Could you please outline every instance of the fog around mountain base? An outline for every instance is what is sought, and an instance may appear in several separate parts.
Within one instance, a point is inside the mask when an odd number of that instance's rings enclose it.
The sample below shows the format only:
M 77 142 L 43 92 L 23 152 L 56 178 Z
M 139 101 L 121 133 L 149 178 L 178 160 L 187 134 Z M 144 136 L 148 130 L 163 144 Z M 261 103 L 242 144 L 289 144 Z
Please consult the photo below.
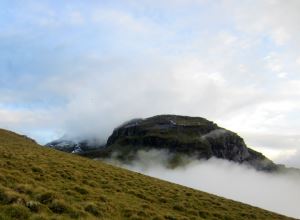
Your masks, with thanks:
M 300 218 L 300 211 L 299 207 L 300 201 L 300 175 L 289 173 L 284 174 L 260 172 L 246 166 L 224 160 L 214 158 L 207 160 L 186 159 L 184 162 L 185 165 L 172 169 L 167 167 L 166 162 L 171 156 L 165 151 L 152 150 L 150 151 L 139 151 L 134 161 L 129 164 L 122 163 L 114 159 L 110 159 L 108 162 L 140 173 L 179 184 L 238 201 L 278 213 L 292 217 Z

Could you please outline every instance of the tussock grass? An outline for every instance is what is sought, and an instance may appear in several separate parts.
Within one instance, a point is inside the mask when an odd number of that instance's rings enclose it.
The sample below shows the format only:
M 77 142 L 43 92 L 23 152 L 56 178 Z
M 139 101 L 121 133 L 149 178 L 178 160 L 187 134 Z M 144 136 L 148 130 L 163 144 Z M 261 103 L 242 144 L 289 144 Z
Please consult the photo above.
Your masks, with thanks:
M 42 147 L 19 135 L 5 130 L 0 130 L 0 220 L 27 219 L 40 220 L 51 219 L 55 220 L 76 219 L 121 219 L 140 220 L 144 219 L 161 220 L 176 220 L 211 219 L 219 220 L 250 219 L 292 219 L 247 205 L 229 200 L 185 187 L 139 174 L 96 161 Z

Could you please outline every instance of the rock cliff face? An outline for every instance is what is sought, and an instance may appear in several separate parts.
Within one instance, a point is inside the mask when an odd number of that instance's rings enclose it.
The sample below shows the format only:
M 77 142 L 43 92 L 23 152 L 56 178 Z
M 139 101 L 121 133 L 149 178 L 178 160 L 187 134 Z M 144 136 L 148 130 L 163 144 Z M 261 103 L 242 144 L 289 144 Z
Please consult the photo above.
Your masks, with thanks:
M 239 163 L 247 164 L 254 167 L 259 170 L 272 171 L 278 169 L 275 164 L 260 153 L 248 148 L 241 137 L 235 133 L 220 127 L 216 124 L 203 118 L 172 115 L 160 115 L 145 119 L 135 119 L 128 122 L 115 129 L 113 133 L 108 139 L 106 147 L 106 152 L 117 152 L 124 157 L 133 155 L 139 150 L 149 150 L 151 149 L 166 150 L 172 153 L 190 156 L 199 159 L 207 159 L 214 157 L 225 159 Z

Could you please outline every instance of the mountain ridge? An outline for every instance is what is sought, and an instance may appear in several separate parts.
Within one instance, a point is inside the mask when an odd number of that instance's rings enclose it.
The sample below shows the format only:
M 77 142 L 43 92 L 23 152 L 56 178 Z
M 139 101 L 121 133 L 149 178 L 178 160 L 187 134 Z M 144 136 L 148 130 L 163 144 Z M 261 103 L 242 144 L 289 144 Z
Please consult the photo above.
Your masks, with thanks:
M 124 123 L 117 127 L 109 137 L 106 144 L 94 149 L 85 151 L 80 151 L 78 154 L 89 157 L 102 157 L 106 158 L 117 152 L 119 159 L 126 160 L 133 160 L 136 153 L 139 150 L 163 149 L 178 155 L 185 155 L 195 157 L 198 159 L 207 159 L 214 157 L 248 165 L 258 170 L 269 171 L 275 171 L 285 169 L 284 166 L 276 164 L 259 152 L 247 147 L 243 139 L 237 134 L 224 128 L 220 127 L 215 123 L 204 118 L 165 114 L 167 115 L 159 115 L 143 119 L 133 119 Z M 52 141 L 52 147 L 56 148 Z

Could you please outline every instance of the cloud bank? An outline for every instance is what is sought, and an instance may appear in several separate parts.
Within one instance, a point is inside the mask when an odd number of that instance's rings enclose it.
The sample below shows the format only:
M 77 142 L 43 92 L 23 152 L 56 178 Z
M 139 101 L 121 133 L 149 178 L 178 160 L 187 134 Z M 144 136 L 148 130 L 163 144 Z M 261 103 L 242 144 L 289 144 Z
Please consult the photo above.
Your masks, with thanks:
M 131 170 L 179 184 L 224 197 L 245 203 L 268 210 L 296 218 L 300 218 L 299 201 L 300 203 L 300 174 L 297 175 L 289 173 L 283 174 L 274 174 L 257 171 L 248 167 L 224 160 L 213 158 L 206 161 L 195 160 L 186 158 L 186 164 L 182 167 L 178 167 L 174 169 L 170 169 L 166 167 L 166 161 L 170 155 L 164 151 L 151 150 L 147 152 L 143 151 L 138 152 L 136 160 L 130 164 L 125 164 L 112 160 L 110 162 Z

